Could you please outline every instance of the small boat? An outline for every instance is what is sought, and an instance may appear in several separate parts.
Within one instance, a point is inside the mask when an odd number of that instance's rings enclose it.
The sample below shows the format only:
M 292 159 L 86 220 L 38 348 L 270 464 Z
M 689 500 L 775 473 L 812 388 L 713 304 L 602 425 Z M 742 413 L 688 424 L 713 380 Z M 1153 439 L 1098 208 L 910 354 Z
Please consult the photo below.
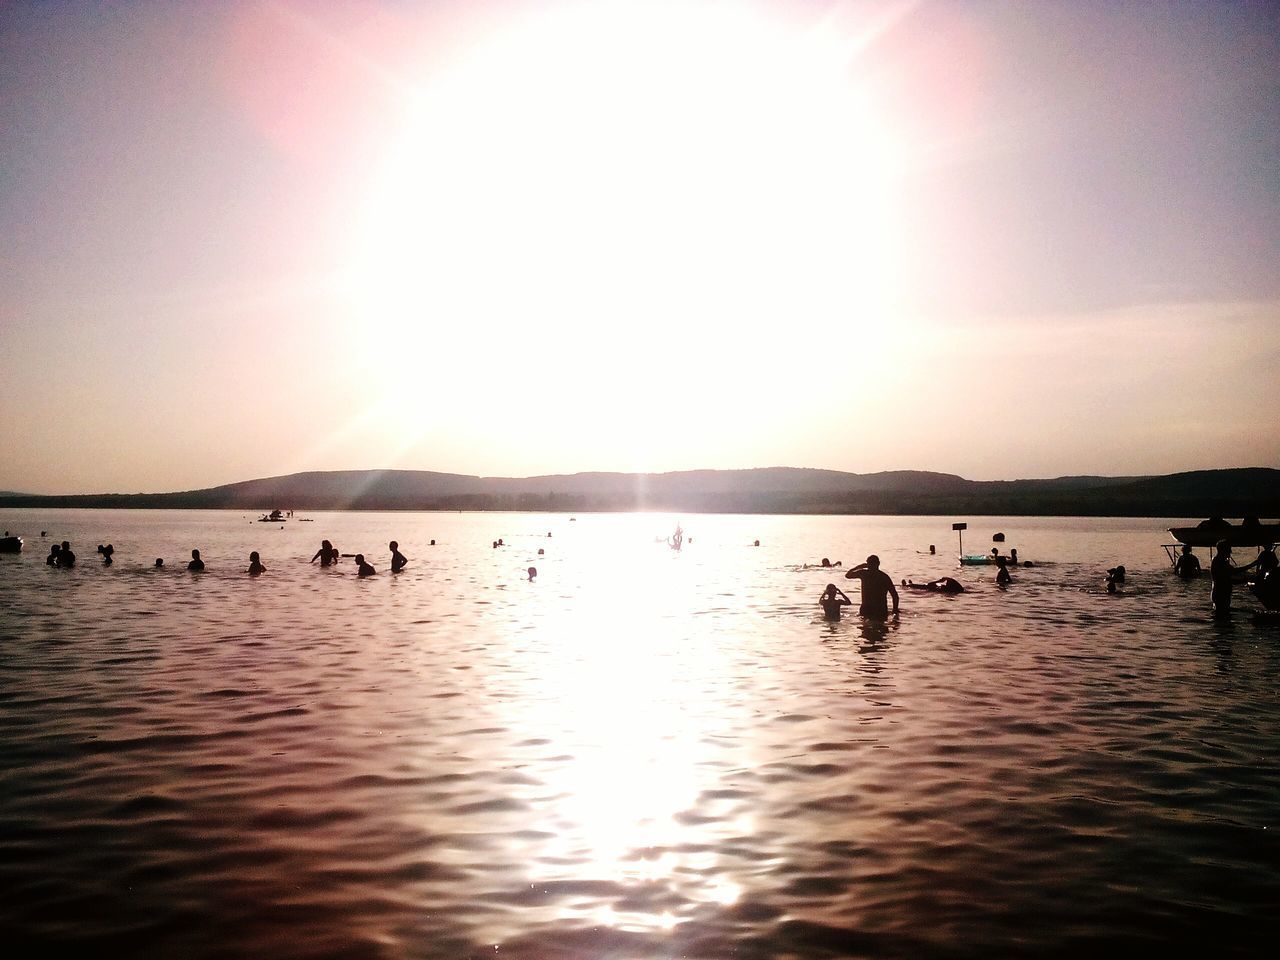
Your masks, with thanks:
M 960 564 L 964 566 L 989 565 L 995 562 L 995 556 L 988 554 L 982 555 L 960 555 L 959 560 Z
M 286 522 L 287 518 L 281 510 L 274 510 L 267 514 L 266 514 L 259 518 L 258 522 L 279 522 L 281 523 Z
M 1169 532 L 1179 543 L 1197 547 L 1213 547 L 1223 539 L 1232 547 L 1259 547 L 1280 542 L 1280 523 L 1261 523 L 1255 518 L 1248 518 L 1238 527 L 1220 518 L 1210 518 L 1193 527 L 1169 528 Z
M 0 553 L 20 553 L 24 542 L 21 536 L 6 536 L 0 539 Z

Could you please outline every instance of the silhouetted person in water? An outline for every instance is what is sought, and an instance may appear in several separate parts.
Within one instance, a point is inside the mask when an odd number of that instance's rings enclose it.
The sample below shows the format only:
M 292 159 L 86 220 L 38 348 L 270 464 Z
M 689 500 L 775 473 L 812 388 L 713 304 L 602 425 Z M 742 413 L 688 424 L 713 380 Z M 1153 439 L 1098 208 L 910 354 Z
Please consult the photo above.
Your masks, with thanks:
M 102 556 L 104 565 L 112 565 L 112 555 L 114 551 L 113 546 L 109 544 L 104 546 L 100 544 L 97 548 L 96 552 Z
M 1008 571 L 1006 558 L 1002 556 L 997 556 L 996 559 L 998 570 L 996 577 L 996 583 L 999 585 L 1008 585 L 1011 581 L 1011 576 Z
M 916 584 L 910 581 L 903 581 L 903 586 L 911 589 L 948 594 L 958 594 L 964 592 L 964 586 L 951 577 L 943 577 L 936 580 L 921 584 Z
M 668 540 L 670 547 L 677 552 L 682 549 L 684 537 L 684 533 L 679 522 L 672 536 Z
M 841 607 L 851 605 L 852 602 L 835 584 L 829 583 L 820 597 L 819 603 L 823 607 L 825 620 L 841 620 Z
M 58 556 L 57 566 L 64 568 L 70 568 L 74 566 L 76 558 L 74 553 L 71 549 L 68 541 L 63 541 Z
M 187 566 L 187 570 L 191 572 L 203 572 L 206 566 L 200 556 L 200 551 L 194 548 L 191 552 L 191 559 Z
M 400 552 L 396 541 L 391 541 L 388 546 L 391 551 L 391 559 L 390 568 L 392 573 L 398 573 L 404 568 L 408 561 L 406 557 Z
M 1117 567 L 1108 569 L 1107 572 L 1109 580 L 1112 580 L 1118 584 L 1125 582 L 1126 576 L 1126 571 L 1124 565 L 1118 565 Z
M 356 563 L 359 577 L 366 577 L 376 574 L 376 569 L 366 562 L 363 554 L 357 554 L 354 559 Z
M 1272 544 L 1265 544 L 1261 550 L 1255 560 L 1248 564 L 1237 568 L 1237 572 L 1247 571 L 1255 568 L 1258 572 L 1257 578 L 1262 579 L 1280 566 L 1280 562 L 1277 558 Z
M 865 617 L 877 619 L 887 619 L 889 615 L 888 604 L 888 597 L 892 596 L 893 601 L 892 614 L 897 617 L 899 610 L 899 597 L 893 579 L 881 570 L 878 555 L 870 555 L 865 563 L 856 565 L 845 574 L 846 579 L 860 579 L 862 588 L 859 614 Z
M 1199 559 L 1193 554 L 1191 545 L 1182 545 L 1181 554 L 1177 559 L 1174 568 L 1176 575 L 1184 579 L 1192 579 L 1198 577 L 1201 572 L 1201 565 Z
M 1211 563 L 1212 586 L 1211 591 L 1211 607 L 1213 619 L 1230 619 L 1234 568 L 1231 563 L 1231 547 L 1225 539 L 1216 543 L 1216 553 Z
M 929 551 L 930 555 L 936 555 L 936 545 L 930 544 Z
M 1008 564 L 1012 566 L 1018 566 L 1019 562 L 1016 548 L 1011 548 L 1008 560 Z
M 255 551 L 250 553 L 250 565 L 247 572 L 252 575 L 256 576 L 266 571 L 265 566 L 261 563 L 259 553 Z
M 531 582 L 536 578 L 537 574 L 537 568 L 534 566 L 530 566 L 527 571 L 528 579 Z
M 328 539 L 322 541 L 321 547 L 312 557 L 310 562 L 314 563 L 318 557 L 322 567 L 326 567 L 337 561 L 338 552 Z
M 156 558 L 154 566 L 158 569 L 162 569 L 164 565 L 164 562 L 162 558 Z
M 55 567 L 59 565 L 60 544 L 55 543 L 51 545 L 50 552 L 46 559 L 46 564 Z

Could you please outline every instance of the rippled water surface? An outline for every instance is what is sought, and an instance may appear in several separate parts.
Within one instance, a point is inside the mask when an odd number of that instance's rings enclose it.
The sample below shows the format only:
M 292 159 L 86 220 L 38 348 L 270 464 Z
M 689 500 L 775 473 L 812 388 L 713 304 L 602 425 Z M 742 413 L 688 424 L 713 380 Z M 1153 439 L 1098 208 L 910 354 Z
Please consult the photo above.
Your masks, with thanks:
M 0 929 L 9 944 L 80 946 L 92 955 L 310 957 L 778 957 L 1075 954 L 1106 946 L 1199 946 L 1221 955 L 1251 955 L 1276 938 L 1280 900 L 1280 631 L 1241 613 L 1231 625 L 1208 621 L 1208 581 L 1185 584 L 1166 573 L 1161 520 L 971 519 L 965 552 L 982 551 L 997 528 L 1035 565 L 1002 592 L 986 567 L 956 571 L 950 518 L 685 516 L 688 546 L 677 554 L 661 543 L 676 518 L 655 515 L 321 514 L 279 527 L 232 512 L 7 511 L 0 524 L 29 537 L 25 554 L 0 558 Z M 956 598 L 905 592 L 898 623 L 825 622 L 815 601 L 832 574 L 800 566 L 826 556 L 852 564 L 874 550 L 895 579 L 957 575 L 970 589 Z M 331 571 L 307 564 L 322 537 L 371 557 L 380 574 L 358 580 L 349 559 Z M 71 539 L 80 559 L 74 571 L 43 564 L 52 540 Z M 1119 562 L 1130 570 L 1126 590 L 1112 597 L 1099 590 L 1104 569 Z M 391 538 L 412 560 L 404 574 L 385 573 Z M 197 577 L 182 570 L 191 547 L 201 548 L 209 570 Z M 260 550 L 268 573 L 246 577 L 248 551 Z M 104 568 L 92 548 L 110 540 L 117 562 Z

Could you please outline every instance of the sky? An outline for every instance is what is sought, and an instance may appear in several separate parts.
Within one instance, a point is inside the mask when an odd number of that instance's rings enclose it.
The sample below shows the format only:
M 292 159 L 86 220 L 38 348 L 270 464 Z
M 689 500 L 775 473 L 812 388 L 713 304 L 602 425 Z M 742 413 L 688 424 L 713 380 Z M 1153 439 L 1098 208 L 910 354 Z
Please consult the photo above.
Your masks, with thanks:
M 653 1 L 87 3 L 0 3 L 0 490 L 60 493 L 177 491 L 304 470 L 396 468 L 488 475 L 798 466 L 865 472 L 917 468 L 994 479 L 1280 465 L 1280 5 L 1266 3 Z

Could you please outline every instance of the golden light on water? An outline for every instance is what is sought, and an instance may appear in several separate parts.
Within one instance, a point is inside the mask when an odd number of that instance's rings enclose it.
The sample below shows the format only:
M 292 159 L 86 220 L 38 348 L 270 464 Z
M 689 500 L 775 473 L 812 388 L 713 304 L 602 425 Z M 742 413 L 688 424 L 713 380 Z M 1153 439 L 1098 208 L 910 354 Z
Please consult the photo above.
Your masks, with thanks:
M 710 692 L 731 653 L 712 631 L 691 638 L 679 625 L 701 601 L 690 588 L 688 558 L 668 556 L 662 545 L 645 544 L 646 549 L 618 557 L 580 592 L 583 603 L 540 628 L 541 669 L 523 676 L 524 693 L 514 715 L 502 717 L 504 723 L 550 740 L 563 755 L 556 763 L 540 762 L 536 812 L 527 825 L 540 839 L 530 846 L 526 882 L 535 890 L 546 883 L 588 881 L 653 891 L 678 889 L 686 904 L 678 911 L 665 893 L 655 904 L 636 897 L 628 909 L 591 898 L 590 906 L 561 903 L 556 911 L 620 930 L 668 930 L 687 919 L 690 908 L 735 903 L 743 889 L 716 850 L 727 837 L 751 835 L 755 826 L 749 814 L 724 819 L 721 802 L 705 795 L 723 784 L 724 737 L 743 719 L 722 701 L 714 718 L 706 714 Z M 619 566 L 629 571 L 621 589 L 615 574 Z M 633 528 L 662 523 L 640 518 Z

